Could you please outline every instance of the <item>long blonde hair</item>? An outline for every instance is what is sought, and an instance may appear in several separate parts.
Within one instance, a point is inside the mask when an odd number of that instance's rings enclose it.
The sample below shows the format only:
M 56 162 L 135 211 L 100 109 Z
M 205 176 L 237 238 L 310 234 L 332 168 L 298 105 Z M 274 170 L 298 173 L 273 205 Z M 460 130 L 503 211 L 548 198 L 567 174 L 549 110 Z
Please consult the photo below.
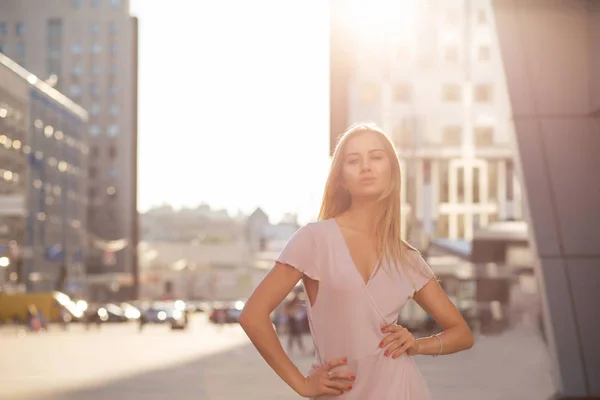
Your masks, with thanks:
M 351 138 L 361 133 L 372 132 L 379 136 L 383 145 L 383 149 L 390 161 L 391 171 L 390 185 L 378 199 L 380 213 L 377 218 L 376 225 L 376 231 L 377 237 L 376 248 L 379 260 L 385 257 L 390 265 L 394 264 L 397 270 L 402 261 L 408 261 L 408 264 L 412 264 L 406 257 L 407 250 L 417 250 L 401 238 L 401 174 L 400 163 L 393 144 L 390 140 L 376 124 L 368 122 L 354 124 L 346 130 L 339 138 L 334 152 L 328 177 L 326 183 L 318 220 L 324 220 L 333 218 L 348 210 L 351 204 L 350 194 L 344 189 L 342 179 L 343 162 L 346 145 Z

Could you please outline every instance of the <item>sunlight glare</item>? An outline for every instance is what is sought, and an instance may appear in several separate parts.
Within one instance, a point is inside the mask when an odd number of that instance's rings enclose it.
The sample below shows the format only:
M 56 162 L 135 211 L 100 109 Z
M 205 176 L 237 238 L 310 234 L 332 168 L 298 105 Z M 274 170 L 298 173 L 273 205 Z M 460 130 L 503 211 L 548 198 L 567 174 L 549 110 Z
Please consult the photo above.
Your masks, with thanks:
M 416 18 L 416 9 L 415 0 L 349 0 L 350 13 L 354 27 L 362 38 L 371 39 L 381 39 L 391 34 L 396 34 L 411 31 Z

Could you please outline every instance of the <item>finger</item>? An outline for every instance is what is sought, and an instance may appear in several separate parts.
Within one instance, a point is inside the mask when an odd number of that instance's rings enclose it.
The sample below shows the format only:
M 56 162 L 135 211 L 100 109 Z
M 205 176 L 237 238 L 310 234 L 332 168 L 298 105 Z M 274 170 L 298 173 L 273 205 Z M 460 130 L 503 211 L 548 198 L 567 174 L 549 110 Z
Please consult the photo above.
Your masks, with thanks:
M 392 358 L 396 358 L 405 352 L 406 352 L 406 350 L 412 346 L 412 342 L 411 341 L 407 341 L 397 350 L 392 354 Z
M 381 328 L 381 332 L 384 333 L 390 332 L 394 332 L 403 328 L 403 326 L 395 324 L 391 324 Z
M 330 381 L 325 385 L 329 388 L 335 389 L 343 391 L 346 390 L 350 390 L 352 387 L 352 385 L 350 384 L 337 381 Z
M 380 348 L 386 347 L 389 343 L 399 340 L 401 337 L 403 332 L 401 331 L 396 331 L 398 332 L 391 333 L 382 340 L 379 344 Z
M 343 365 L 347 363 L 347 358 L 346 357 L 339 359 L 330 361 L 325 364 L 326 369 L 330 370 L 336 367 L 336 366 Z
M 347 372 L 337 371 L 339 372 L 332 372 L 331 375 L 331 379 L 343 379 L 351 381 L 353 381 L 357 378 L 352 374 Z
M 406 329 L 396 334 L 396 339 L 389 345 L 384 353 L 386 356 L 391 354 L 395 351 L 394 350 L 398 348 L 407 342 L 412 342 L 414 339 L 413 335 L 407 330 Z
M 325 386 L 322 390 L 322 394 L 333 395 L 341 395 L 344 393 L 343 390 L 326 387 Z

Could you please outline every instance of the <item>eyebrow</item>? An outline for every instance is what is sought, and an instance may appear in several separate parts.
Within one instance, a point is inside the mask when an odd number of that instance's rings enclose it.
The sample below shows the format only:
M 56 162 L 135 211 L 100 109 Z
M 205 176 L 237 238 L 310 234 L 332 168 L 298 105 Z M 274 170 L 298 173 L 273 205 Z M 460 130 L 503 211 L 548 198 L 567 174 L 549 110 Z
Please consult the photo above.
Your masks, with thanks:
M 354 153 L 350 153 L 345 156 L 345 158 L 352 156 L 357 156 L 361 154 L 356 152 Z M 369 150 L 368 154 L 369 153 L 371 153 L 381 151 L 382 151 L 383 153 L 384 149 L 372 149 L 374 150 Z

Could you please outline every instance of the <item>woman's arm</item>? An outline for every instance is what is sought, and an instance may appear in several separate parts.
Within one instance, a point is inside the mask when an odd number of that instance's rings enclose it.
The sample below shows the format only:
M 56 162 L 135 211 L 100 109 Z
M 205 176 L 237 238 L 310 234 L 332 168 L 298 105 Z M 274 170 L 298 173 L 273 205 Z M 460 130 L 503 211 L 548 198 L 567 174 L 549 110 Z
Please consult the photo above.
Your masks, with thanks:
M 448 297 L 439 284 L 436 279 L 430 279 L 428 283 L 420 290 L 414 294 L 413 298 L 438 324 L 442 328 L 442 332 L 437 335 L 444 345 L 441 354 L 449 354 L 472 348 L 474 341 L 474 337 L 468 325 L 460 313 Z M 440 342 L 437 337 L 418 338 L 418 354 L 432 355 L 436 355 L 440 354 Z
M 239 318 L 239 322 L 242 327 L 254 345 L 265 360 L 278 375 L 292 388 L 298 393 L 302 395 L 303 387 L 305 380 L 304 376 L 286 354 L 272 325 L 270 318 L 271 313 L 284 299 L 291 291 L 304 274 L 291 266 L 277 262 L 274 267 L 257 287 L 248 300 Z

